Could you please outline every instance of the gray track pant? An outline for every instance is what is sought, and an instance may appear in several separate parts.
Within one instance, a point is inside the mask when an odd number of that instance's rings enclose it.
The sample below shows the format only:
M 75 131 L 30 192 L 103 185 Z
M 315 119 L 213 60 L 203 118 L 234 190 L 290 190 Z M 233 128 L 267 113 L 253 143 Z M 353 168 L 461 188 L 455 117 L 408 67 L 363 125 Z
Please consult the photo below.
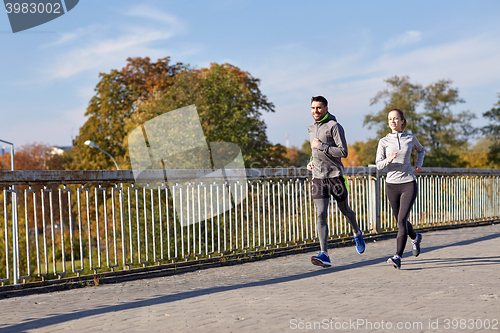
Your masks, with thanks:
M 320 242 L 320 248 L 322 252 L 327 252 L 327 239 L 329 231 L 327 221 L 329 202 L 330 198 L 325 198 L 323 199 L 314 199 L 317 217 L 317 224 L 316 226 L 318 235 Z M 348 199 L 337 203 L 339 209 L 342 213 L 347 218 L 353 230 L 356 234 L 359 229 L 355 214 L 349 206 L 348 203 Z

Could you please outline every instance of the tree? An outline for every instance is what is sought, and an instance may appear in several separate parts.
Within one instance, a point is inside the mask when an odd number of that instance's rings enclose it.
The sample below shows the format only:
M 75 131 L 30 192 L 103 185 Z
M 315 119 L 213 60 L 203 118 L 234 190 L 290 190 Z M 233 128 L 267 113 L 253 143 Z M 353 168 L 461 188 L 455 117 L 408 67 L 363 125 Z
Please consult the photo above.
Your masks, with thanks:
M 300 150 L 306 158 L 306 164 L 308 163 L 310 158 L 312 155 L 312 150 L 311 145 L 309 140 L 305 140 Z
M 465 151 L 461 152 L 460 159 L 464 167 L 471 168 L 496 168 L 500 167 L 500 163 L 498 162 L 496 163 L 489 158 L 489 151 L 492 144 L 492 140 L 488 137 L 484 136 L 478 139 L 476 144 Z
M 496 103 L 492 109 L 482 114 L 489 122 L 489 124 L 481 129 L 483 134 L 485 135 L 492 141 L 488 153 L 488 159 L 495 163 L 500 163 L 500 94 L 498 94 L 499 101 Z
M 70 165 L 71 169 L 81 170 L 86 169 L 113 169 L 114 165 L 109 157 L 97 150 L 84 145 L 85 140 L 91 140 L 113 156 L 122 167 L 126 169 L 129 164 L 124 144 L 124 140 L 127 134 L 124 130 L 126 119 L 130 118 L 135 112 L 138 104 L 141 100 L 146 100 L 160 91 L 169 87 L 172 83 L 173 77 L 179 73 L 190 69 L 181 63 L 170 65 L 169 57 L 160 59 L 154 64 L 147 58 L 127 58 L 128 64 L 121 70 L 112 70 L 109 74 L 100 73 L 100 80 L 95 89 L 96 93 L 90 101 L 85 115 L 89 117 L 85 123 L 80 129 L 80 133 L 75 140 L 71 155 L 73 161 Z
M 251 76 L 251 74 L 229 64 L 213 64 L 208 68 L 197 69 L 179 73 L 172 79 L 172 85 L 146 100 L 140 102 L 134 114 L 128 119 L 126 129 L 131 131 L 141 124 L 162 114 L 186 106 L 195 104 L 205 136 L 206 142 L 229 142 L 237 144 L 241 150 L 247 167 L 283 166 L 287 164 L 286 153 L 286 148 L 279 145 L 274 146 L 269 143 L 265 132 L 266 126 L 261 117 L 262 111 L 274 112 L 274 105 L 268 101 L 266 96 L 262 94 L 258 87 L 260 80 Z
M 369 139 L 365 142 L 357 141 L 351 146 L 355 149 L 359 156 L 359 166 L 367 166 L 371 164 L 375 164 L 376 152 L 378 144 L 378 139 Z
M 418 136 L 422 133 L 418 125 L 421 119 L 421 115 L 417 111 L 417 106 L 421 103 L 425 93 L 421 85 L 410 83 L 410 76 L 393 76 L 384 81 L 389 85 L 389 89 L 385 89 L 377 93 L 370 101 L 370 105 L 376 104 L 384 100 L 384 108 L 374 115 L 366 115 L 364 121 L 363 125 L 368 125 L 369 130 L 374 126 L 378 126 L 377 135 L 379 138 L 385 136 L 390 130 L 387 119 L 387 116 L 391 109 L 397 108 L 404 111 L 408 126 L 407 131 Z
M 361 158 L 360 155 L 354 147 L 350 145 L 348 145 L 348 154 L 347 158 L 341 160 L 345 168 L 346 167 L 356 167 L 361 166 L 360 161 Z
M 302 167 L 306 167 L 312 155 L 312 151 L 309 140 L 305 140 L 303 144 L 300 149 L 296 148 L 297 147 L 287 148 L 287 152 L 286 156 L 289 161 L 289 166 Z
M 14 158 L 15 170 L 64 170 L 68 160 L 65 154 L 59 155 L 52 153 L 52 146 L 41 143 L 32 143 L 20 147 L 15 151 Z M 11 154 L 8 153 L 0 156 L 0 170 L 11 170 Z
M 299 149 L 295 147 L 290 147 L 292 148 L 286 148 L 286 155 L 285 155 L 288 161 L 289 161 L 288 166 L 299 166 Z
M 423 130 L 423 141 L 427 149 L 426 164 L 436 166 L 460 166 L 459 159 L 460 152 L 466 149 L 468 144 L 468 139 L 475 133 L 475 129 L 471 126 L 471 120 L 475 118 L 475 115 L 468 111 L 464 111 L 456 115 L 450 110 L 450 106 L 460 103 L 466 102 L 458 96 L 458 89 L 449 87 L 452 82 L 448 80 L 442 80 L 430 85 L 425 88 L 424 103 L 424 110 L 420 125 Z
M 384 99 L 385 107 L 375 115 L 366 115 L 364 124 L 370 127 L 375 125 L 379 127 L 377 134 L 380 138 L 390 131 L 387 122 L 387 114 L 391 109 L 396 108 L 403 110 L 408 124 L 407 131 L 416 135 L 420 142 L 426 149 L 425 166 L 456 167 L 462 166 L 460 159 L 460 153 L 467 149 L 467 142 L 477 131 L 471 126 L 471 120 L 475 118 L 474 114 L 469 111 L 464 111 L 456 115 L 451 111 L 450 106 L 465 102 L 459 97 L 458 88 L 451 88 L 452 80 L 440 80 L 423 88 L 418 84 L 411 84 L 408 76 L 400 77 L 395 76 L 386 80 L 390 88 L 377 93 L 370 103 L 374 104 Z M 423 103 L 423 112 L 418 112 L 418 107 Z

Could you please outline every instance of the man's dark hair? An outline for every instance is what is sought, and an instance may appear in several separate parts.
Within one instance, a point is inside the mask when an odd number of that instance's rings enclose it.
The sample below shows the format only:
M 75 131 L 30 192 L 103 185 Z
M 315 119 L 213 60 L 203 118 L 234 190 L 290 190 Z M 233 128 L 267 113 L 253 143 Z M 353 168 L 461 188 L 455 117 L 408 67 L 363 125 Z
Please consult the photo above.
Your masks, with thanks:
M 326 107 L 328 106 L 328 102 L 326 98 L 322 96 L 316 96 L 311 98 L 311 105 L 313 101 L 314 102 L 319 102 L 324 103 L 322 104 Z

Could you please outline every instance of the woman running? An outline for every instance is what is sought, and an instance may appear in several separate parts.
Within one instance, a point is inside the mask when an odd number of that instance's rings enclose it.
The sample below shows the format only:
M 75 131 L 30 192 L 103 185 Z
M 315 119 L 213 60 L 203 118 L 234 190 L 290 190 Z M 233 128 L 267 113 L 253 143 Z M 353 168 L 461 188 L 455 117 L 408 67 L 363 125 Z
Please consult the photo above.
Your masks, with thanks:
M 420 172 L 423 162 L 425 153 L 423 147 L 414 135 L 405 133 L 404 132 L 407 122 L 402 111 L 398 109 L 392 109 L 388 115 L 388 122 L 392 132 L 379 141 L 376 158 L 376 165 L 379 170 L 388 167 L 386 182 L 386 193 L 395 217 L 398 223 L 397 246 L 397 250 L 395 255 L 386 261 L 399 270 L 401 266 L 401 260 L 405 247 L 408 234 L 412 240 L 412 251 L 414 256 L 420 255 L 420 244 L 422 239 L 422 235 L 416 233 L 413 229 L 412 224 L 408 221 L 408 217 L 414 202 L 417 196 L 417 187 L 416 178 L 414 174 Z M 417 159 L 414 170 L 410 163 L 411 152 L 413 148 L 417 151 Z

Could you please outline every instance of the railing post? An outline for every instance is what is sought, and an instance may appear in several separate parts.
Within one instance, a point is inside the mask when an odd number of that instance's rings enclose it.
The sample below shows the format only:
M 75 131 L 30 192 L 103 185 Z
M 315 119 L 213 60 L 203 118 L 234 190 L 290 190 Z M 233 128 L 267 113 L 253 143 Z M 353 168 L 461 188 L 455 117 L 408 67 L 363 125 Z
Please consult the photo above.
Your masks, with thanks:
M 18 238 L 19 230 L 18 224 L 17 207 L 17 192 L 15 191 L 15 187 L 13 184 L 12 189 L 12 201 L 11 199 L 12 207 L 12 222 L 13 236 L 12 234 L 13 240 L 13 284 L 18 286 L 19 282 L 18 280 L 19 278 L 20 261 L 19 256 L 19 236 Z M 6 242 L 8 241 L 6 238 Z
M 372 201 L 371 206 L 375 213 L 375 223 L 371 225 L 371 232 L 377 234 L 381 233 L 381 209 L 380 204 L 381 206 L 380 193 L 380 176 L 378 168 L 375 167 L 377 166 L 372 164 L 368 166 L 370 175 L 371 175 L 372 168 L 375 168 L 374 187 L 374 191 L 370 191 L 374 194 L 371 195 L 370 201 Z

